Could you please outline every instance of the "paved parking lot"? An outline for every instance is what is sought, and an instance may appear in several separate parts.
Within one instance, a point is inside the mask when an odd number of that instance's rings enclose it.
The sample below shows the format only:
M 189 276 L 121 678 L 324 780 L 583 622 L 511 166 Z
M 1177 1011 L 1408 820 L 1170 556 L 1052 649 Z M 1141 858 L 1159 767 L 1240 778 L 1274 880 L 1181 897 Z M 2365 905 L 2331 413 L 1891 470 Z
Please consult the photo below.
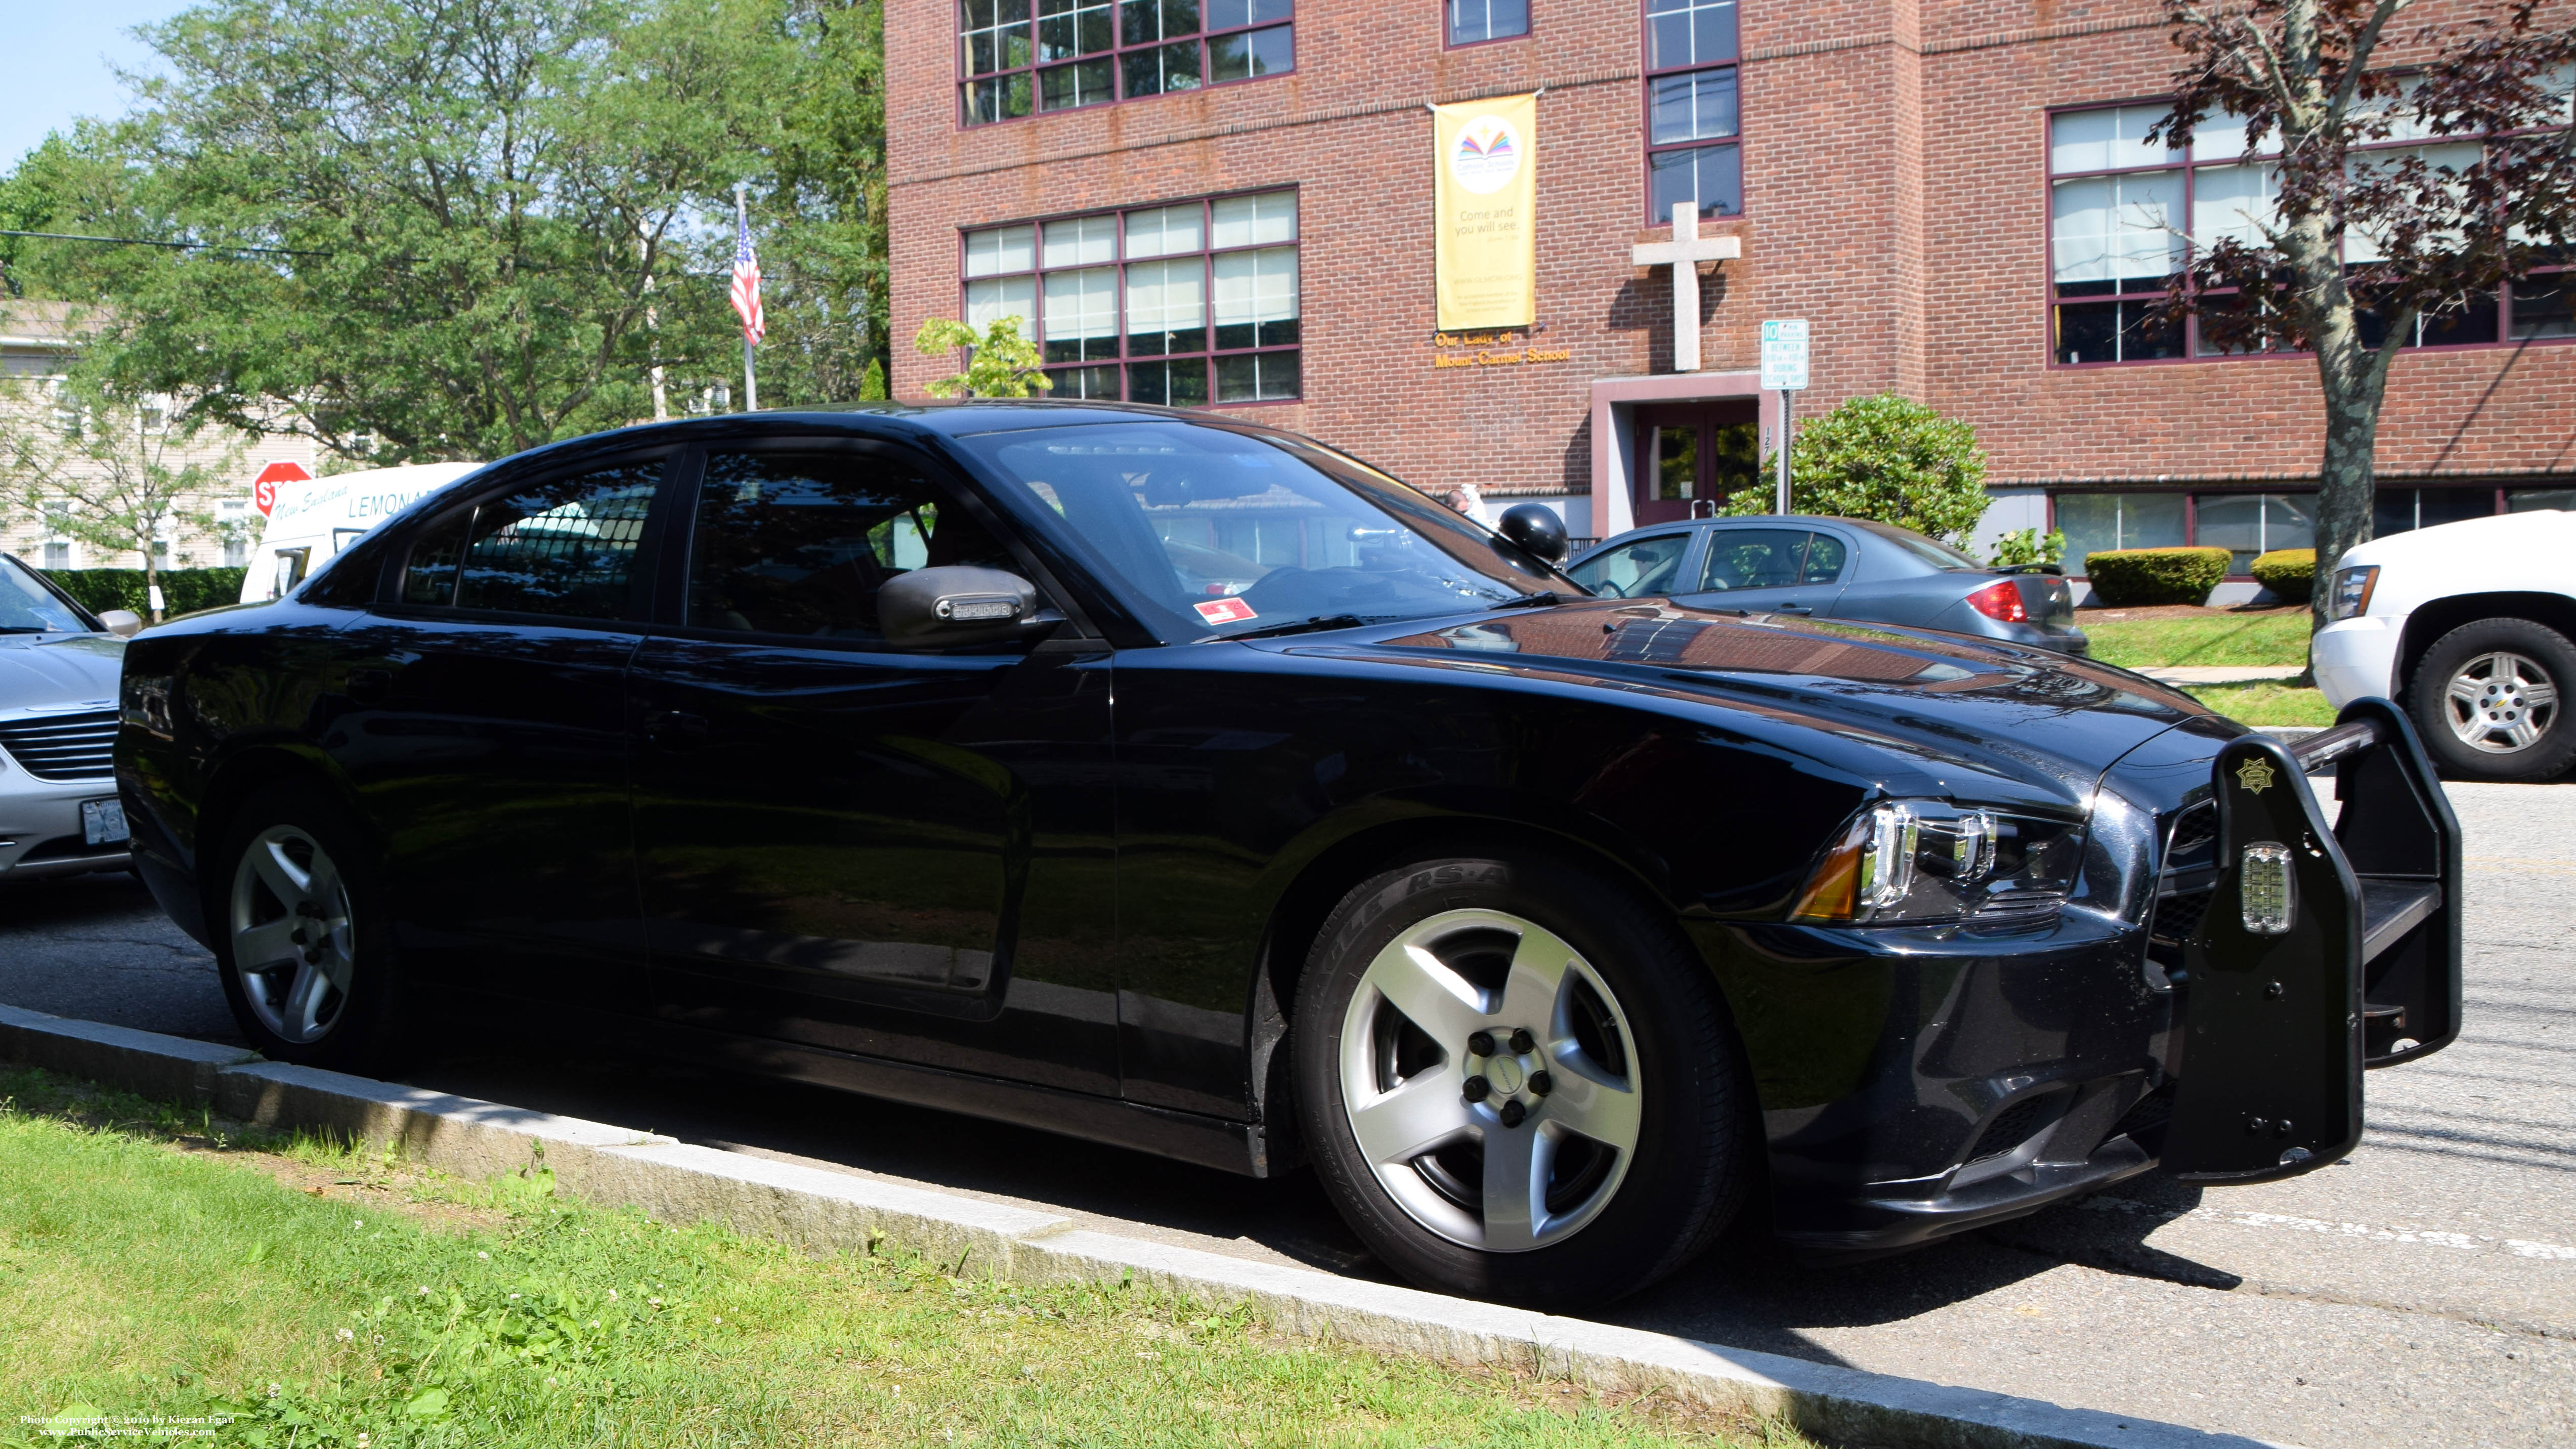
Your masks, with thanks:
M 2106 1195 L 1911 1255 L 1833 1271 L 1798 1268 L 1751 1240 L 1732 1241 L 1676 1279 L 1602 1317 L 1731 1344 L 2311 1446 L 2576 1444 L 2576 855 L 2576 786 L 2452 786 L 2469 848 L 2467 1028 L 2459 1044 L 2425 1063 L 2370 1077 L 2368 1137 L 2347 1162 L 2282 1184 L 2205 1192 L 2153 1177 Z M 1011 1128 L 790 1085 L 755 1083 L 666 1063 L 602 1061 L 569 1044 L 562 1053 L 486 1049 L 421 1071 L 424 1085 L 671 1133 L 694 1141 L 1068 1211 L 1099 1225 L 1222 1251 L 1376 1276 L 1306 1174 L 1262 1183 Z M 113 877 L 0 889 L 0 1002 L 209 1039 L 237 1040 L 205 953 L 167 924 L 131 880 Z

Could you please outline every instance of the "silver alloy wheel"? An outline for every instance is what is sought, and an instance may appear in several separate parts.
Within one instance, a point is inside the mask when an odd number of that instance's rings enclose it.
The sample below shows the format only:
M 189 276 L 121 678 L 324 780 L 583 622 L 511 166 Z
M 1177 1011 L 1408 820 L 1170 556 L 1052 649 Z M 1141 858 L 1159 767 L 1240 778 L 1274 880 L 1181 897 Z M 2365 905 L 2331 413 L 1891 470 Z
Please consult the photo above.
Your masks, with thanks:
M 354 974 L 355 937 L 347 891 L 337 867 L 312 836 L 292 825 L 278 824 L 261 833 L 247 847 L 238 863 L 230 897 L 228 924 L 233 960 L 245 997 L 262 1026 L 290 1043 L 310 1043 L 328 1034 L 347 1006 Z
M 2464 743 L 2487 754 L 2511 754 L 2530 747 L 2554 725 L 2559 710 L 2556 683 L 2535 661 L 2507 650 L 2476 655 L 2461 664 L 2445 688 L 2445 702 L 2453 732 Z
M 1643 1115 L 1634 1033 L 1609 986 L 1569 944 L 1534 923 L 1504 912 L 1465 908 L 1418 922 L 1377 954 L 1354 991 L 1343 1026 L 1339 1071 L 1344 1110 L 1355 1142 L 1383 1187 L 1414 1220 L 1449 1241 L 1484 1251 L 1524 1252 L 1561 1241 L 1584 1228 L 1614 1199 L 1636 1149 Z

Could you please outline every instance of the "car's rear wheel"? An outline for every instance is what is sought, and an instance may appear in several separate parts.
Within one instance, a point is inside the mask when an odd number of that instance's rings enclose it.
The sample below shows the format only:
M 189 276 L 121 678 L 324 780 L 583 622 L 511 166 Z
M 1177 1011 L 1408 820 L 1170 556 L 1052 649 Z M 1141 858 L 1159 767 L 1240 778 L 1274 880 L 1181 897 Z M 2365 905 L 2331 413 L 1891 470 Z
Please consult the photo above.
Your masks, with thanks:
M 2439 638 L 2420 661 L 2413 678 L 2411 705 L 2416 726 L 2428 749 L 2449 772 L 2477 779 L 2524 782 L 2553 779 L 2576 761 L 2576 728 L 2564 718 L 2563 695 L 2576 681 L 2576 647 L 2562 634 L 2534 621 L 2494 617 L 2460 626 Z
M 232 821 L 212 879 L 216 954 L 226 998 L 245 1034 L 262 1054 L 278 1060 L 351 1069 L 384 1065 L 394 1044 L 396 968 L 364 837 L 346 811 L 316 787 L 286 783 L 264 791 Z
M 1606 1301 L 1643 1287 L 1689 1260 L 1724 1227 L 1744 1193 L 1746 1133 L 1735 1039 L 1707 970 L 1651 903 L 1620 883 L 1569 862 L 1522 858 L 1425 860 L 1380 875 L 1351 890 L 1325 925 L 1304 972 L 1293 1030 L 1301 1125 L 1338 1208 L 1371 1249 L 1409 1280 L 1445 1291 L 1547 1308 Z

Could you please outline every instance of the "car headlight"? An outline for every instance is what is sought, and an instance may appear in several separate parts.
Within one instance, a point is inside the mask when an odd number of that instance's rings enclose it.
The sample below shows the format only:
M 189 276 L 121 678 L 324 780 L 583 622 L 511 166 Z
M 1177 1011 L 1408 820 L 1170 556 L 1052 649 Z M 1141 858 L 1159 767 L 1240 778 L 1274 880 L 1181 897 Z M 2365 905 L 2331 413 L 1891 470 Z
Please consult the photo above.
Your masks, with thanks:
M 2359 616 L 2367 612 L 2381 568 L 2375 565 L 2344 568 L 2337 571 L 2329 601 L 2329 620 L 2339 621 Z
M 2053 912 L 2070 894 L 2081 860 L 2081 825 L 1941 801 L 1883 801 L 1863 810 L 1850 821 L 1814 868 L 1791 913 L 1792 920 L 1863 924 L 1978 919 L 2015 919 Z

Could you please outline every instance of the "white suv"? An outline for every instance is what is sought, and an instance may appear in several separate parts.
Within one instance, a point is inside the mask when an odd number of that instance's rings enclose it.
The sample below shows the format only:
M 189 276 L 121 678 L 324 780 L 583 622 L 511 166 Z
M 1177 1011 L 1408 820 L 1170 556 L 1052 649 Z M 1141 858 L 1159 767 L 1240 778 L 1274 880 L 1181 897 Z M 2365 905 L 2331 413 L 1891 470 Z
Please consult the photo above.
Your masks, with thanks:
M 2347 552 L 2327 586 L 2331 621 L 2312 639 L 2312 671 L 2323 693 L 2338 708 L 2357 696 L 2382 695 L 2405 704 L 2429 752 L 2452 774 L 2495 781 L 2551 780 L 2576 762 L 2576 727 L 2563 714 L 2563 698 L 2576 679 L 2576 513 L 2548 510 L 2473 519 L 2371 540 Z

